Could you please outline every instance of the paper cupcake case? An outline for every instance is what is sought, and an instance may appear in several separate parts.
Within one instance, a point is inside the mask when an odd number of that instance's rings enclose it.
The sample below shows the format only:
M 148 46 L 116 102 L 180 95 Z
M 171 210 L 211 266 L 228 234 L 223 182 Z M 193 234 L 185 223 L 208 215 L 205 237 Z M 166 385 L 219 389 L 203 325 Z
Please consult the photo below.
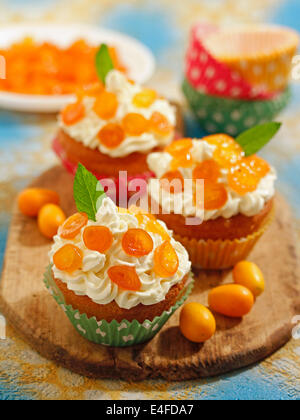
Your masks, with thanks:
M 277 95 L 273 100 L 247 101 L 218 97 L 205 94 L 195 90 L 187 80 L 184 80 L 182 88 L 187 100 L 197 119 L 205 131 L 213 134 L 222 132 L 230 135 L 235 136 L 252 127 L 270 121 L 274 120 L 277 115 L 287 106 L 291 98 L 291 91 L 288 87 L 283 93 Z
M 53 279 L 51 265 L 49 265 L 44 275 L 44 282 L 50 293 L 61 308 L 63 310 L 78 333 L 86 339 L 97 344 L 116 347 L 123 347 L 140 344 L 153 338 L 161 329 L 169 319 L 186 300 L 192 291 L 194 284 L 194 279 L 192 275 L 180 295 L 175 305 L 171 307 L 168 311 L 163 312 L 160 316 L 155 317 L 153 321 L 145 320 L 142 324 L 135 320 L 130 322 L 125 319 L 119 323 L 115 320 L 109 323 L 105 320 L 98 320 L 94 317 L 89 319 L 86 314 L 82 314 L 71 306 L 66 304 L 65 298 Z
M 274 209 L 267 220 L 261 228 L 261 229 L 245 238 L 233 240 L 220 240 L 216 241 L 210 240 L 198 240 L 189 238 L 174 234 L 174 238 L 178 241 L 181 242 L 188 252 L 193 266 L 197 268 L 211 270 L 219 270 L 232 268 L 234 266 L 239 262 L 246 259 L 255 246 L 258 241 L 267 230 L 274 218 Z

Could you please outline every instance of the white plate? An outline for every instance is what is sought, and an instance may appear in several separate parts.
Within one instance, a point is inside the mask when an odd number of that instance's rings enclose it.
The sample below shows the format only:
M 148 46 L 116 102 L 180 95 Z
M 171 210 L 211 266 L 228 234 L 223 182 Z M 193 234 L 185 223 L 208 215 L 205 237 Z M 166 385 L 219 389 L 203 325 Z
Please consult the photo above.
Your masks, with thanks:
M 150 50 L 138 41 L 121 33 L 95 27 L 83 25 L 38 25 L 18 24 L 0 28 L 0 48 L 7 48 L 13 43 L 22 39 L 27 36 L 31 36 L 38 42 L 48 41 L 62 47 L 66 47 L 78 39 L 85 39 L 90 45 L 98 45 L 105 43 L 117 47 L 120 58 L 128 70 L 128 77 L 142 84 L 148 81 L 155 71 L 155 60 L 153 55 Z M 0 107 L 5 109 L 26 112 L 57 112 L 67 103 L 74 98 L 73 95 L 28 95 L 5 92 L 0 92 Z

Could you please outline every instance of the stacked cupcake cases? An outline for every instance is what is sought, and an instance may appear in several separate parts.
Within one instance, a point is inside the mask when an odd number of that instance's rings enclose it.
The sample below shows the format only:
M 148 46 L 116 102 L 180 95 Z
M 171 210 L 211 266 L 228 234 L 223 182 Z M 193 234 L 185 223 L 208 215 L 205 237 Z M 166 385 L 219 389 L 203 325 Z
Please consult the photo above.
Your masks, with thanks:
M 280 111 L 284 109 L 289 102 L 291 95 L 288 83 L 293 55 L 296 51 L 298 43 L 298 36 L 293 31 L 277 27 L 248 27 L 231 31 L 205 26 L 197 24 L 192 30 L 190 43 L 186 58 L 186 64 L 185 79 L 183 83 L 183 90 L 189 104 L 202 127 L 209 133 L 224 132 L 234 136 L 251 127 L 274 119 Z

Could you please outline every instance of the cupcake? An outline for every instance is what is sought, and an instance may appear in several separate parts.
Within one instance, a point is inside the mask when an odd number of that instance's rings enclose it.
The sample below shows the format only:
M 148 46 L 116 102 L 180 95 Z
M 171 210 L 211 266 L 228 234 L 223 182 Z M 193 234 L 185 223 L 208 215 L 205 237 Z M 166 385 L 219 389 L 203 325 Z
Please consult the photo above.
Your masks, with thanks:
M 77 213 L 69 218 L 59 230 L 49 254 L 51 264 L 46 272 L 45 281 L 56 300 L 60 304 L 79 333 L 95 343 L 114 346 L 125 346 L 139 343 L 149 340 L 158 332 L 169 318 L 185 300 L 192 288 L 191 263 L 184 247 L 172 237 L 172 233 L 163 222 L 135 207 L 124 209 L 118 208 L 109 197 L 104 197 L 93 221 L 84 213 Z
M 101 83 L 83 91 L 79 96 L 76 103 L 69 104 L 59 115 L 59 131 L 53 147 L 67 169 L 75 174 L 79 161 L 99 179 L 109 177 L 118 177 L 120 171 L 127 171 L 129 177 L 149 176 L 149 169 L 147 165 L 147 153 L 161 149 L 173 140 L 176 122 L 176 113 L 174 107 L 166 100 L 159 96 L 157 92 L 151 89 L 144 88 L 128 80 L 124 74 L 117 70 L 112 70 L 106 75 L 105 86 Z
M 193 265 L 200 268 L 209 269 L 223 269 L 232 267 L 239 261 L 245 259 L 265 230 L 272 217 L 273 211 L 274 185 L 276 178 L 275 170 L 263 159 L 255 155 L 246 157 L 242 148 L 232 137 L 220 134 L 206 137 L 202 139 L 185 139 L 174 142 L 166 148 L 164 152 L 149 154 L 148 159 L 149 166 L 159 180 L 151 179 L 148 186 L 149 199 L 159 210 L 158 216 L 174 233 L 174 237 L 183 244 L 188 251 Z M 170 193 L 164 193 L 165 182 L 177 179 L 180 183 L 170 189 Z M 204 180 L 204 186 L 201 194 L 196 194 L 196 180 Z M 192 188 L 187 191 L 180 186 L 184 180 L 192 180 Z M 188 223 L 189 218 L 193 218 L 193 224 Z

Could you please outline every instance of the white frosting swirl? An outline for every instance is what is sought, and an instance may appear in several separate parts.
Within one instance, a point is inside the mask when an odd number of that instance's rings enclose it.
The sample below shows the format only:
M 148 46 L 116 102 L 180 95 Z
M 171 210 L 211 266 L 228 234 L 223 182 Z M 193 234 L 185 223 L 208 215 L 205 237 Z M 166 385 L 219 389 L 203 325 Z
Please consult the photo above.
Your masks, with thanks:
M 150 132 L 146 132 L 139 136 L 127 136 L 119 146 L 113 149 L 109 149 L 102 145 L 97 136 L 100 130 L 109 122 L 120 123 L 127 113 L 139 113 L 149 120 L 153 112 L 158 112 L 166 117 L 173 127 L 176 125 L 176 115 L 174 107 L 170 105 L 167 100 L 158 98 L 147 108 L 137 108 L 132 101 L 135 95 L 142 91 L 142 87 L 136 84 L 131 84 L 123 73 L 113 69 L 108 75 L 106 79 L 106 90 L 116 94 L 119 105 L 115 117 L 109 120 L 103 120 L 97 116 L 93 109 L 95 98 L 87 96 L 83 98 L 83 102 L 85 109 L 85 117 L 77 123 L 72 125 L 65 125 L 60 115 L 59 117 L 59 125 L 61 129 L 73 139 L 92 149 L 97 149 L 102 153 L 114 158 L 127 156 L 135 152 L 146 153 L 155 148 L 164 146 L 170 143 L 174 136 L 174 132 L 166 136 L 159 136 Z
M 239 214 L 242 214 L 249 217 L 259 214 L 263 209 L 265 205 L 275 194 L 275 181 L 277 177 L 275 169 L 271 167 L 270 172 L 264 177 L 260 181 L 255 191 L 240 195 L 234 191 L 228 186 L 227 177 L 228 170 L 222 168 L 222 178 L 219 180 L 227 187 L 228 199 L 226 203 L 222 208 L 211 211 L 204 210 L 204 221 L 215 219 L 222 217 L 227 219 Z M 164 212 L 178 213 L 178 203 L 182 203 L 179 213 L 186 217 L 195 217 L 197 212 L 192 194 L 177 193 L 173 194 L 162 194 L 161 189 L 157 188 L 157 180 L 153 179 L 149 181 L 148 191 L 154 201 L 160 204 Z M 205 160 L 212 159 L 215 146 L 209 144 L 205 141 L 193 140 L 193 146 L 190 153 L 195 163 L 191 168 L 181 168 L 177 169 L 182 173 L 184 179 L 192 179 L 192 173 L 197 163 L 200 163 Z M 163 152 L 161 153 L 153 153 L 148 156 L 147 160 L 149 168 L 153 171 L 159 179 L 167 172 L 171 170 L 171 165 L 172 157 L 169 153 Z
M 164 300 L 171 287 L 180 282 L 190 272 L 191 266 L 187 252 L 183 246 L 172 238 L 170 242 L 175 250 L 179 260 L 179 267 L 175 275 L 166 279 L 158 277 L 153 271 L 153 261 L 155 249 L 164 242 L 160 235 L 149 233 L 153 240 L 154 246 L 153 251 L 145 257 L 138 258 L 129 256 L 124 252 L 121 243 L 123 235 L 129 228 L 146 228 L 145 224 L 140 224 L 134 214 L 119 213 L 117 207 L 109 198 L 105 198 L 96 216 L 97 222 L 88 221 L 88 226 L 104 225 L 110 229 L 114 238 L 113 244 L 109 251 L 104 255 L 86 248 L 82 238 L 83 228 L 80 234 L 72 240 L 65 240 L 58 235 L 54 237 L 54 243 L 49 255 L 52 264 L 54 254 L 61 248 L 68 243 L 75 245 L 82 250 L 84 256 L 82 269 L 70 274 L 60 270 L 53 264 L 53 270 L 54 277 L 67 284 L 68 289 L 79 295 L 85 295 L 98 304 L 107 304 L 115 300 L 120 308 L 131 309 L 139 304 L 152 305 Z M 137 291 L 127 291 L 120 288 L 111 281 L 107 273 L 109 268 L 118 265 L 125 265 L 135 267 L 141 283 L 141 289 Z M 172 233 L 163 222 L 157 221 L 171 237 Z

